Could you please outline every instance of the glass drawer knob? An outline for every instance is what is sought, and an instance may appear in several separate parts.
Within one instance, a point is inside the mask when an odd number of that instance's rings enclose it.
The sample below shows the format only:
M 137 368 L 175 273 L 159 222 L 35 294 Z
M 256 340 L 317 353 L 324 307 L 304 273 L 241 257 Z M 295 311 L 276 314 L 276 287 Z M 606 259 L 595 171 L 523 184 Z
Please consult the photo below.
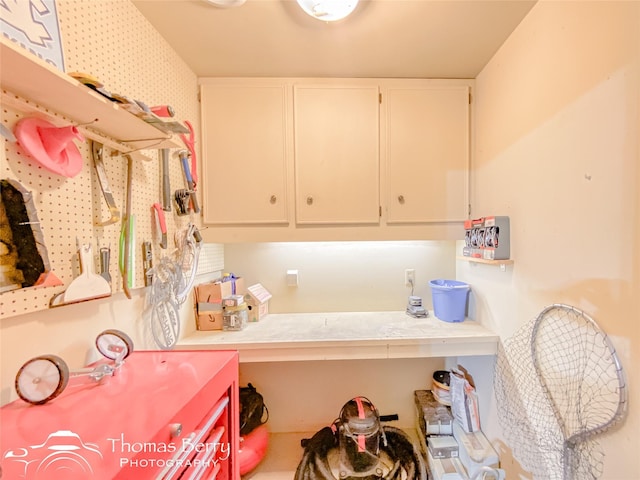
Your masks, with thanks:
M 175 438 L 180 436 L 182 432 L 183 426 L 179 423 L 169 424 L 171 438 Z

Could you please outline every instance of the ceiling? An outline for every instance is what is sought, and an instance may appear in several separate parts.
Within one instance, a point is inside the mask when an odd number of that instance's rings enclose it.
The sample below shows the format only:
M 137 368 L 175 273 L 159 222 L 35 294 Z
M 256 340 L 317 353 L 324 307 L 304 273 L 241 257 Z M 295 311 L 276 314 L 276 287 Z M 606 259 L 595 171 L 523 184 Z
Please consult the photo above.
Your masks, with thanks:
M 239 7 L 219 8 L 201 0 L 133 0 L 134 4 L 199 77 L 247 76 L 286 77 L 458 78 L 475 78 L 536 2 L 525 0 L 361 0 L 352 15 L 343 20 L 330 23 L 317 20 L 304 13 L 294 0 L 248 0 Z

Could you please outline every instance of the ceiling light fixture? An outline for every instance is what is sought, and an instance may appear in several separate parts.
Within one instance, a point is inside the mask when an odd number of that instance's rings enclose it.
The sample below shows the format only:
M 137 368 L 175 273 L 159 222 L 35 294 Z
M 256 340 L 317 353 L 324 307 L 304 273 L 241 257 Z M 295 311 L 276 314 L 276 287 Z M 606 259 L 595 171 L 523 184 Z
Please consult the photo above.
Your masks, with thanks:
M 346 17 L 353 12 L 357 5 L 359 0 L 297 0 L 297 2 L 307 14 L 317 19 L 328 22 L 340 20 Z

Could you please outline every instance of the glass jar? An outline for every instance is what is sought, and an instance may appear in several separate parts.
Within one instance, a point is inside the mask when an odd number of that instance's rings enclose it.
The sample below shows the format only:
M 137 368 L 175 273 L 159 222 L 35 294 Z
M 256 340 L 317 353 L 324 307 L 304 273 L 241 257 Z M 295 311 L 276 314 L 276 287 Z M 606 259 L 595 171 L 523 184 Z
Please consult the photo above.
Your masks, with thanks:
M 248 307 L 246 303 L 235 306 L 225 306 L 223 313 L 223 331 L 238 331 L 244 329 L 248 322 Z

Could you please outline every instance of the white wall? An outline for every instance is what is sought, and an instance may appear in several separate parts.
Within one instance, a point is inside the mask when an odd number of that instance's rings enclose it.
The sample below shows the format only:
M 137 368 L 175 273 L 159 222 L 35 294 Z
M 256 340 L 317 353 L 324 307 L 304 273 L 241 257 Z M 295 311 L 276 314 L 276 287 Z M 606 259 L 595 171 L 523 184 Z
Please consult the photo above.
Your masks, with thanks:
M 299 432 L 312 433 L 331 424 L 347 401 L 356 396 L 365 396 L 375 404 L 381 415 L 398 414 L 399 420 L 392 425 L 410 428 L 415 428 L 414 390 L 429 389 L 433 372 L 444 368 L 444 360 L 437 358 L 318 361 L 240 364 L 240 384 L 245 385 L 250 382 L 264 395 L 265 402 L 270 412 L 268 426 L 270 432 Z
M 475 102 L 475 140 L 473 170 L 473 215 L 509 215 L 511 219 L 511 248 L 514 265 L 503 272 L 496 268 L 457 262 L 457 276 L 473 285 L 476 297 L 476 317 L 506 338 L 550 303 L 563 302 L 581 308 L 595 318 L 610 335 L 627 371 L 630 394 L 630 414 L 623 427 L 601 438 L 606 457 L 603 478 L 619 480 L 640 478 L 640 459 L 635 453 L 640 442 L 640 411 L 635 404 L 640 398 L 640 386 L 633 368 L 640 364 L 639 304 L 640 280 L 640 167 L 639 146 L 640 118 L 640 2 L 541 2 L 537 4 L 477 78 Z M 517 462 L 508 460 L 508 446 L 503 445 L 497 413 L 484 429 L 502 450 L 509 478 L 528 478 Z
M 260 281 L 273 295 L 269 308 L 274 313 L 357 311 L 385 311 L 404 310 L 411 290 L 404 285 L 405 269 L 414 269 L 416 277 L 415 294 L 423 297 L 425 307 L 431 308 L 431 293 L 427 282 L 437 278 L 455 278 L 455 241 L 407 241 L 401 242 L 382 241 L 378 242 L 309 242 L 287 243 L 225 244 L 225 269 L 246 277 L 247 286 Z M 299 273 L 299 286 L 290 288 L 286 284 L 286 272 L 290 269 L 297 269 Z

